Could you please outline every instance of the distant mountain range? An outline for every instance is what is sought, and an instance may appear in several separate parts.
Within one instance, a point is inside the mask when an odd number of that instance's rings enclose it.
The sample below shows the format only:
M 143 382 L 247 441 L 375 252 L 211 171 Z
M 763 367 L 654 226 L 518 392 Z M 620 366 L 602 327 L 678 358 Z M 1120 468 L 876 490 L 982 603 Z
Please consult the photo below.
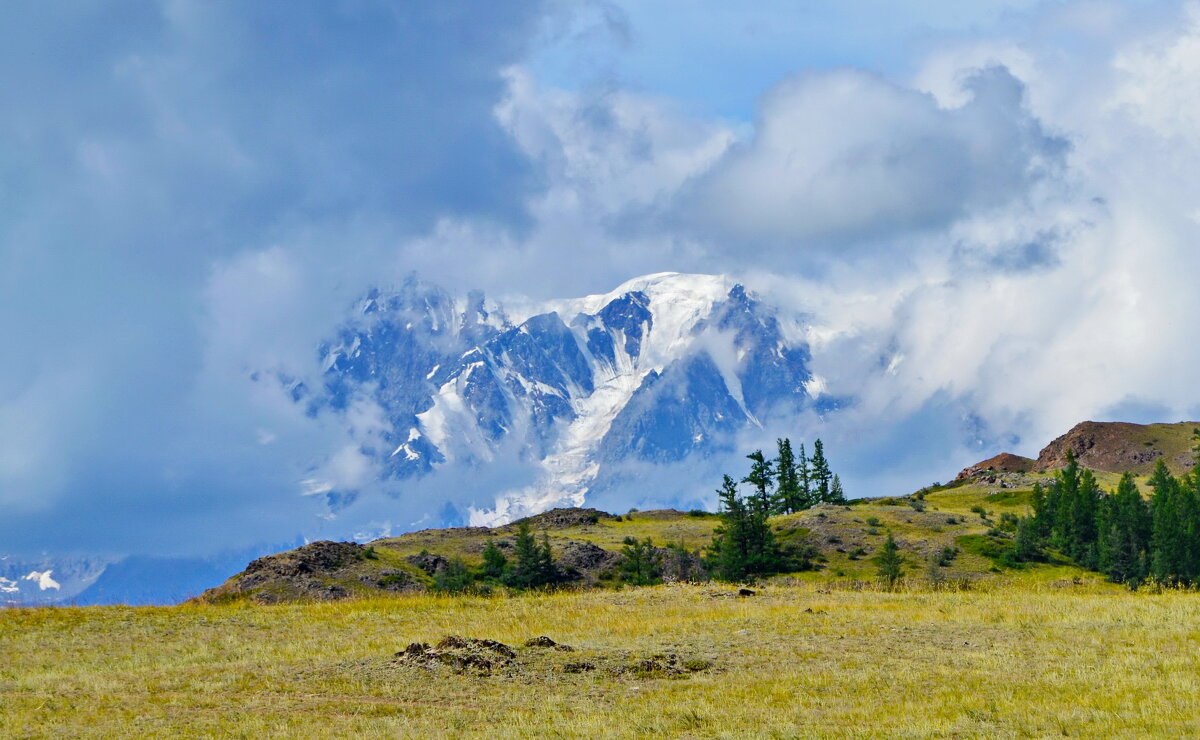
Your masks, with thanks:
M 837 401 L 820 395 L 821 382 L 813 376 L 802 320 L 763 303 L 746 288 L 721 276 L 662 273 L 634 279 L 606 294 L 528 306 L 501 305 L 474 292 L 462 300 L 413 277 L 394 290 L 369 292 L 351 319 L 320 349 L 324 373 L 319 379 L 283 378 L 294 398 L 312 413 L 340 416 L 349 428 L 361 416 L 364 403 L 382 414 L 385 429 L 362 441 L 361 451 L 371 457 L 388 480 L 420 478 L 454 466 L 485 466 L 503 455 L 513 455 L 539 472 L 528 485 L 502 494 L 490 510 L 459 511 L 451 505 L 432 524 L 495 523 L 560 505 L 581 505 L 590 494 L 626 483 L 629 464 L 663 464 L 728 451 L 735 435 L 775 415 L 836 408 Z M 306 483 L 309 493 L 326 495 L 335 509 L 352 502 L 356 494 L 317 474 Z

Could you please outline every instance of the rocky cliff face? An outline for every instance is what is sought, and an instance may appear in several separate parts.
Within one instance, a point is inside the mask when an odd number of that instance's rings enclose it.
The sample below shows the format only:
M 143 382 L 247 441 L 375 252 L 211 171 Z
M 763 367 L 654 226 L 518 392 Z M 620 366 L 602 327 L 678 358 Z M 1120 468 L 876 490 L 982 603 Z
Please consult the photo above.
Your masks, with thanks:
M 492 303 L 476 292 L 461 300 L 412 277 L 395 291 L 372 291 L 337 335 L 320 348 L 324 371 L 319 379 L 287 379 L 293 398 L 315 414 L 331 414 L 350 426 L 370 416 L 375 431 L 360 446 L 379 466 L 383 477 L 397 481 L 430 475 L 449 466 L 483 466 L 504 455 L 512 455 L 542 471 L 537 481 L 499 504 L 493 521 L 562 504 L 579 505 L 592 487 L 614 483 L 610 472 L 626 462 L 673 463 L 726 448 L 735 434 L 776 413 L 794 414 L 815 404 L 808 345 L 784 331 L 778 312 L 722 276 L 665 273 L 634 279 L 608 294 L 551 302 L 523 310 Z M 318 479 L 310 482 L 310 492 L 326 494 L 334 505 L 352 499 L 354 493 Z

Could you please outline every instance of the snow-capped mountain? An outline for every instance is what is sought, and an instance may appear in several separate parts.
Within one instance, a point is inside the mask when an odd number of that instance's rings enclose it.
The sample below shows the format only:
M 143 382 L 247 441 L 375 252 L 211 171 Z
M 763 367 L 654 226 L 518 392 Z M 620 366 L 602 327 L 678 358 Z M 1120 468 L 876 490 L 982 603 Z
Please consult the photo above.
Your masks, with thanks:
M 394 291 L 371 290 L 334 338 L 320 347 L 323 373 L 319 379 L 287 379 L 292 397 L 314 414 L 335 414 L 349 427 L 372 429 L 359 437 L 361 452 L 377 462 L 384 480 L 400 481 L 428 476 L 450 466 L 482 466 L 512 455 L 540 471 L 530 484 L 501 494 L 493 508 L 472 511 L 471 520 L 482 523 L 559 504 L 581 504 L 590 492 L 621 484 L 621 469 L 629 464 L 667 464 L 728 449 L 734 435 L 778 414 L 793 414 L 813 406 L 816 387 L 802 330 L 739 285 L 722 276 L 661 273 L 631 280 L 610 293 L 523 307 L 493 303 L 476 292 L 461 300 L 412 276 Z M 316 475 L 305 483 L 309 493 L 325 493 L 335 507 L 353 499 L 354 493 Z
M 97 558 L 46 557 L 39 560 L 19 560 L 7 555 L 0 555 L 0 605 L 33 605 L 70 602 L 94 583 L 104 571 L 109 561 Z

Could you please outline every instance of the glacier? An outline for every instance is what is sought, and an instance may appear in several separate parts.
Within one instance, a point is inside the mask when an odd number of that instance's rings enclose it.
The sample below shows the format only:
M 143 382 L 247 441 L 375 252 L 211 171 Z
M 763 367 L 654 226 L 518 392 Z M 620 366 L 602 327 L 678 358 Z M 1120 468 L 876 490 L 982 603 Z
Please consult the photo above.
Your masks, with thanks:
M 631 279 L 608 293 L 536 303 L 525 301 L 496 302 L 475 291 L 459 297 L 411 275 L 395 288 L 370 290 L 332 337 L 319 347 L 320 378 L 280 377 L 292 399 L 313 415 L 331 415 L 357 434 L 358 454 L 373 462 L 383 483 L 422 479 L 452 468 L 483 469 L 513 456 L 536 472 L 527 484 L 496 492 L 493 501 L 459 511 L 448 502 L 438 524 L 494 524 L 559 505 L 581 505 L 599 493 L 633 485 L 647 466 L 667 466 L 730 452 L 739 432 L 761 428 L 771 419 L 836 408 L 839 401 L 821 395 L 822 381 L 810 371 L 811 355 L 802 332 L 784 330 L 797 321 L 781 321 L 780 313 L 741 284 L 721 275 L 661 273 Z M 321 478 L 319 471 L 303 482 L 306 493 L 326 496 L 333 510 L 353 504 L 357 491 Z

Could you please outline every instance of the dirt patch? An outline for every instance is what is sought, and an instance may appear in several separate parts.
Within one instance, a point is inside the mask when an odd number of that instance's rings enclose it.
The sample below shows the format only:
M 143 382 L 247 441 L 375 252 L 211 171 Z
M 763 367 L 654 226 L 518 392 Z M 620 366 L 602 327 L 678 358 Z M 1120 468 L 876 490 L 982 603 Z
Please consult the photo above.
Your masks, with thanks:
M 684 677 L 713 668 L 714 662 L 706 657 L 681 655 L 675 652 L 633 653 L 626 651 L 608 651 L 586 650 L 579 654 L 575 648 L 558 642 L 547 636 L 540 636 L 529 639 L 520 647 L 512 647 L 496 640 L 468 638 L 451 634 L 434 645 L 414 641 L 387 661 L 386 668 L 397 669 L 448 670 L 454 674 L 476 677 L 521 675 L 525 677 L 552 680 L 557 676 L 588 673 L 600 671 L 618 678 L 641 680 Z M 373 671 L 367 663 L 343 667 L 366 672 Z
M 478 675 L 490 675 L 494 672 L 513 667 L 517 655 L 513 648 L 496 640 L 466 638 L 452 635 L 444 638 L 432 647 L 425 643 L 414 642 L 393 656 L 396 662 L 403 665 L 430 668 L 445 666 L 457 673 L 468 673 Z

